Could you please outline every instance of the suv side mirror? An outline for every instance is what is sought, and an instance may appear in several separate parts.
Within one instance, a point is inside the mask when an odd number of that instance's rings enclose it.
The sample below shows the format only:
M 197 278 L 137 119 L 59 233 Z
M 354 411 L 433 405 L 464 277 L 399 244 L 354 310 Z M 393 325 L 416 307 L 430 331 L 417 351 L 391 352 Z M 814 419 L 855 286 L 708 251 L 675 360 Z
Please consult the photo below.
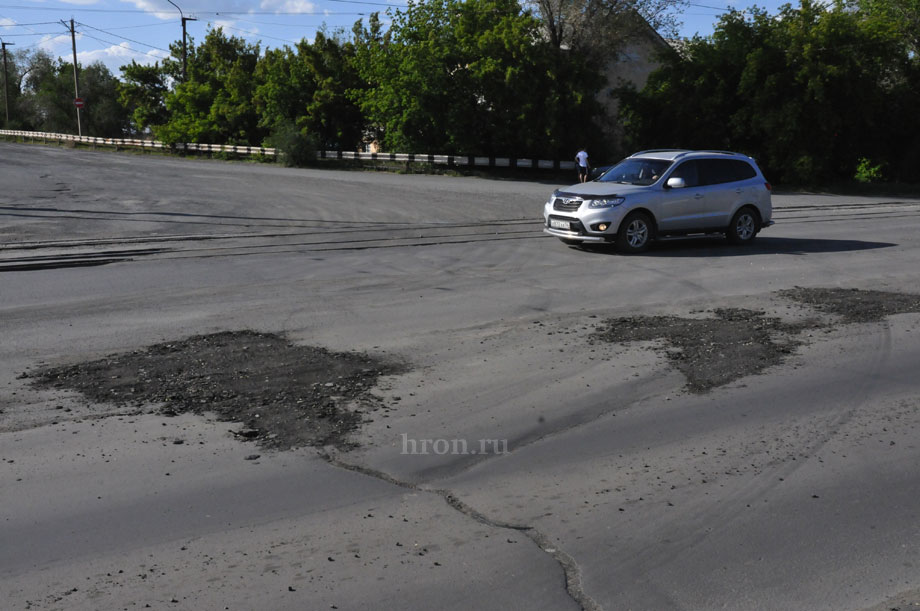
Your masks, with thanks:
M 686 184 L 684 179 L 679 177 L 673 177 L 668 179 L 666 186 L 668 188 L 672 188 L 676 189 L 685 188 Z

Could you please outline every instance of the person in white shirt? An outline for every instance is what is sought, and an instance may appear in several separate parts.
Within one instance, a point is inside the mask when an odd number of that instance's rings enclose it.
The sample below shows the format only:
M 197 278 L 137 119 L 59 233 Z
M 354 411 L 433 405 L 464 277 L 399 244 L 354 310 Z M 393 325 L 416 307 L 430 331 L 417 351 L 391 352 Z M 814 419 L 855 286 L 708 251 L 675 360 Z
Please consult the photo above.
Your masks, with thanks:
M 579 182 L 583 183 L 587 181 L 590 167 L 588 160 L 588 154 L 582 146 L 576 154 L 575 158 L 577 166 Z

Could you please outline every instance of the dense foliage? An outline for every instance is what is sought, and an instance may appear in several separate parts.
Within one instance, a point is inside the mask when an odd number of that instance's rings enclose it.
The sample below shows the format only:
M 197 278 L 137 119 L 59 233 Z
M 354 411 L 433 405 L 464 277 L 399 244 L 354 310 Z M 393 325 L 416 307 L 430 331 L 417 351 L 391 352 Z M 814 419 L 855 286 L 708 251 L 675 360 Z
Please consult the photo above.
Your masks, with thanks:
M 555 49 L 540 38 L 538 21 L 522 11 L 516 0 L 430 0 L 397 12 L 388 33 L 382 34 L 375 20 L 368 29 L 356 30 L 357 48 L 355 64 L 366 87 L 354 94 L 362 110 L 386 149 L 436 153 L 499 155 L 513 154 L 522 157 L 569 155 L 587 140 L 599 147 L 591 119 L 601 113 L 595 95 L 603 83 L 596 71 L 586 70 L 577 55 Z
M 123 65 L 121 81 L 109 77 L 107 99 L 87 93 L 87 114 L 92 115 L 91 135 L 119 136 L 128 133 L 148 135 L 169 143 L 183 142 L 276 145 L 291 152 L 289 158 L 307 159 L 315 148 L 353 150 L 375 143 L 381 150 L 525 157 L 569 157 L 578 146 L 589 146 L 600 155 L 606 145 L 597 128 L 604 112 L 596 97 L 605 80 L 579 53 L 555 48 L 541 36 L 541 24 L 515 0 L 434 0 L 412 4 L 389 15 L 391 25 L 385 31 L 378 13 L 356 23 L 349 39 L 344 32 L 319 32 L 312 42 L 303 40 L 295 46 L 265 51 L 217 28 L 210 31 L 201 44 L 189 43 L 187 79 L 182 77 L 180 43 L 171 44 L 171 57 L 153 65 Z M 14 127 L 47 131 L 74 132 L 72 97 L 65 78 L 72 65 L 40 54 L 19 57 L 22 68 L 15 91 Z M 80 68 L 89 92 L 101 89 L 94 77 L 101 64 Z M 98 120 L 104 107 L 111 121 L 103 126 Z
M 619 147 L 604 140 L 606 117 L 598 93 L 609 87 L 601 73 L 632 29 L 649 27 L 636 17 L 640 14 L 667 31 L 669 22 L 659 18 L 681 0 L 526 0 L 534 14 L 517 0 L 427 0 L 390 12 L 387 28 L 377 13 L 357 23 L 351 33 L 322 31 L 292 47 L 266 50 L 213 28 L 200 44 L 189 43 L 187 79 L 182 76 L 182 44 L 171 44 L 171 56 L 154 65 L 127 64 L 118 80 L 100 63 L 80 67 L 83 134 L 106 136 L 139 134 L 167 141 L 280 146 L 294 164 L 313 158 L 315 149 L 355 150 L 374 142 L 385 151 L 570 159 L 577 147 L 588 146 L 594 159 L 603 159 Z M 760 10 L 725 13 L 712 36 L 677 43 L 642 90 L 619 89 L 621 118 L 630 149 L 668 147 L 741 150 L 757 157 L 773 180 L 813 184 L 842 179 L 920 181 L 920 113 L 916 112 L 920 78 L 920 0 L 839 0 L 831 4 L 802 0 L 799 6 L 784 5 L 776 15 Z M 72 65 L 43 51 L 25 50 L 9 53 L 10 128 L 75 133 Z
M 623 91 L 623 116 L 632 145 L 741 150 L 756 157 L 775 180 L 811 184 L 854 178 L 858 170 L 875 169 L 869 175 L 897 180 L 920 181 L 920 116 L 916 113 L 920 76 L 916 53 L 888 15 L 838 3 L 830 6 L 804 0 L 798 9 L 786 4 L 776 16 L 755 10 L 749 17 L 735 11 L 724 16 L 712 37 L 691 39 L 681 51 L 667 58 L 642 91 Z
M 10 116 L 10 128 L 52 132 L 77 133 L 77 113 L 74 103 L 74 78 L 71 64 L 53 58 L 44 50 L 8 53 L 8 65 Z M 87 105 L 81 112 L 82 135 L 97 136 L 121 135 L 128 129 L 129 113 L 117 100 L 118 81 L 100 61 L 81 68 L 79 75 L 79 93 Z

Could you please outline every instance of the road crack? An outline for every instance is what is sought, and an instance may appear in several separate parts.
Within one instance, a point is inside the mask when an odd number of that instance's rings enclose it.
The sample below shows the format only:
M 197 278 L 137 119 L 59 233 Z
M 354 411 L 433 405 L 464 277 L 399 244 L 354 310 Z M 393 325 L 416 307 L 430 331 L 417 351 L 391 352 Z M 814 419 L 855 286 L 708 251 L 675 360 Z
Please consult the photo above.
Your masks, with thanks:
M 510 530 L 526 536 L 542 551 L 550 555 L 557 563 L 563 571 L 566 594 L 584 611 L 599 611 L 603 608 L 584 591 L 580 567 L 572 556 L 551 542 L 549 538 L 535 527 L 527 524 L 516 524 L 490 518 L 463 501 L 448 489 L 431 488 L 398 479 L 385 472 L 361 465 L 344 462 L 338 458 L 338 452 L 332 447 L 328 447 L 318 452 L 319 456 L 332 466 L 378 479 L 387 483 L 415 492 L 434 494 L 442 498 L 449 507 L 480 524 L 497 529 Z

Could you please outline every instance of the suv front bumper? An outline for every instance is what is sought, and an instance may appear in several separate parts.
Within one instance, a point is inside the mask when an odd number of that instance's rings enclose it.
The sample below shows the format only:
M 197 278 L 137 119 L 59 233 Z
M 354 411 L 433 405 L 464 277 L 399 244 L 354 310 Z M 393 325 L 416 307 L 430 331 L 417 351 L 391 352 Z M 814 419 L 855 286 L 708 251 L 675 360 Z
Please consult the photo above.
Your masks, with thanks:
M 622 219 L 623 214 L 620 210 L 600 209 L 593 211 L 579 211 L 576 216 L 563 215 L 552 209 L 548 203 L 544 210 L 544 232 L 557 238 L 593 242 L 609 242 L 614 240 L 616 236 L 615 230 Z M 608 225 L 607 229 L 603 231 L 598 230 L 599 223 Z
M 548 227 L 544 227 L 543 232 L 558 238 L 573 240 L 596 242 L 609 242 L 614 236 L 593 235 L 582 233 L 562 230 Z

